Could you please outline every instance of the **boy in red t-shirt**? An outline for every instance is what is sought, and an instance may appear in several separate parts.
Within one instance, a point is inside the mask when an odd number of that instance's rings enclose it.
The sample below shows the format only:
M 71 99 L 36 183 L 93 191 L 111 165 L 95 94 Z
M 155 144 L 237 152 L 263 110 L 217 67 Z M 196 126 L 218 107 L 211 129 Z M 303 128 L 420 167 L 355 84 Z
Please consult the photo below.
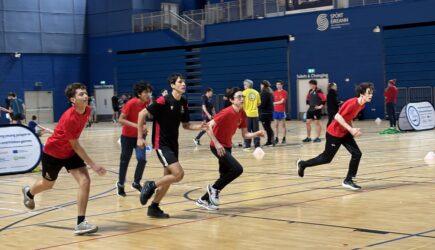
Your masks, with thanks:
M 85 85 L 78 83 L 74 83 L 67 86 L 65 93 L 68 99 L 73 106 L 66 110 L 61 117 L 53 135 L 48 138 L 43 150 L 42 159 L 42 179 L 37 181 L 31 188 L 28 186 L 23 187 L 22 191 L 24 196 L 24 205 L 28 208 L 33 210 L 35 206 L 34 197 L 35 195 L 53 187 L 60 171 L 64 166 L 71 175 L 72 175 L 79 185 L 77 205 L 78 209 L 77 225 L 74 232 L 77 235 L 97 232 L 98 227 L 90 224 L 85 220 L 86 209 L 89 196 L 90 186 L 90 177 L 85 162 L 100 176 L 105 175 L 106 169 L 94 163 L 79 143 L 79 137 L 86 124 L 91 113 L 91 109 L 88 105 L 88 96 Z
M 372 100 L 374 88 L 372 83 L 361 83 L 356 89 L 356 93 L 358 97 L 352 98 L 346 101 L 341 107 L 331 124 L 327 128 L 325 149 L 322 154 L 312 159 L 305 161 L 299 159 L 296 164 L 299 177 L 303 177 L 305 168 L 325 164 L 331 162 L 341 145 L 343 145 L 352 155 L 347 175 L 341 186 L 355 190 L 361 189 L 361 187 L 355 184 L 352 179 L 356 176 L 359 164 L 362 154 L 354 139 L 362 134 L 359 128 L 352 127 L 352 121 L 358 115 L 360 111 L 364 109 L 366 103 Z
M 389 80 L 388 85 L 384 93 L 387 112 L 390 123 L 390 128 L 396 128 L 396 112 L 395 108 L 396 108 L 398 94 L 398 90 L 396 86 L 396 79 L 391 79 L 393 80 Z
M 117 189 L 117 194 L 120 196 L 125 197 L 126 195 L 124 187 L 128 166 L 134 149 L 135 151 L 137 164 L 134 176 L 134 180 L 132 183 L 132 187 L 140 192 L 142 187 L 141 188 L 140 182 L 142 178 L 146 163 L 146 152 L 145 148 L 138 147 L 136 146 L 138 134 L 137 130 L 138 124 L 137 126 L 139 112 L 143 109 L 147 107 L 150 102 L 150 95 L 152 92 L 152 88 L 150 84 L 143 82 L 141 82 L 134 85 L 133 89 L 135 97 L 128 101 L 123 107 L 119 119 L 119 123 L 123 125 L 121 139 L 121 151 L 118 182 L 116 183 Z M 146 137 L 146 130 L 144 134 Z
M 282 144 L 286 144 L 286 102 L 288 98 L 288 96 L 287 91 L 283 89 L 283 85 L 284 85 L 283 81 L 280 80 L 276 82 L 276 86 L 277 90 L 273 92 L 274 100 L 274 109 L 273 118 L 275 121 L 275 144 L 279 143 L 278 142 L 279 132 L 280 123 L 283 130 L 283 133 Z
M 232 88 L 227 97 L 230 101 L 233 104 L 219 112 L 208 124 L 207 133 L 211 139 L 210 146 L 211 152 L 219 159 L 219 168 L 220 178 L 212 185 L 207 185 L 207 192 L 200 198 L 196 202 L 195 204 L 208 210 L 217 210 L 219 205 L 219 194 L 223 188 L 242 174 L 243 169 L 239 162 L 231 155 L 232 142 L 232 138 L 238 128 L 241 128 L 243 139 L 252 139 L 256 137 L 264 137 L 265 133 L 263 130 L 251 133 L 248 132 L 246 123 L 247 117 L 243 109 L 243 92 L 238 88 Z

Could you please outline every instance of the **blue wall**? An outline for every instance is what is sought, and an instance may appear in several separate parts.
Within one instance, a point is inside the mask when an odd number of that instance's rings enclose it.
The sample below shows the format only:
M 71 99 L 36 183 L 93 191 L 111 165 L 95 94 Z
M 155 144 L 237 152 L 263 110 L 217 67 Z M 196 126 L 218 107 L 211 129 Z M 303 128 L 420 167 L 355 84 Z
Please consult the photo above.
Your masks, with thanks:
M 86 82 L 87 75 L 86 66 L 87 65 L 86 56 L 80 55 L 60 55 L 38 54 L 25 54 L 20 59 L 16 59 L 9 54 L 0 54 L 0 89 L 1 105 L 4 106 L 4 98 L 6 98 L 8 92 L 16 92 L 19 98 L 24 99 L 24 91 L 48 90 L 53 91 L 54 116 L 55 122 L 59 119 L 61 114 L 69 107 L 69 105 L 64 94 L 65 87 L 70 83 L 77 82 Z M 43 87 L 35 87 L 35 82 L 42 82 Z
M 296 117 L 296 75 L 306 73 L 308 68 L 315 68 L 317 73 L 328 73 L 331 80 L 339 84 L 341 98 L 353 97 L 355 84 L 364 81 L 374 82 L 376 87 L 375 98 L 365 111 L 366 117 L 373 118 L 382 117 L 384 113 L 382 92 L 385 86 L 385 58 L 383 33 L 373 33 L 373 28 L 378 25 L 382 27 L 395 25 L 433 21 L 435 5 L 435 1 L 424 0 L 414 1 L 409 0 L 396 3 L 309 13 L 305 13 L 258 20 L 250 20 L 206 26 L 206 39 L 198 45 L 206 46 L 210 43 L 235 41 L 292 35 L 297 39 L 289 43 L 290 55 L 290 90 L 292 109 L 292 117 Z M 94 38 L 89 38 L 90 76 L 92 80 L 107 78 L 114 80 L 113 73 L 117 67 L 104 52 L 110 47 L 114 52 L 119 51 L 193 45 L 199 44 L 187 44 L 179 37 L 166 30 L 161 31 Z M 345 17 L 349 19 L 349 24 L 339 29 L 317 30 L 316 20 L 320 13 L 329 15 L 334 13 L 344 13 Z M 232 79 L 236 82 L 243 81 L 243 76 Z M 344 82 L 346 78 L 350 79 L 349 83 Z M 218 90 L 219 86 L 211 86 Z M 101 65 L 105 72 L 99 69 Z

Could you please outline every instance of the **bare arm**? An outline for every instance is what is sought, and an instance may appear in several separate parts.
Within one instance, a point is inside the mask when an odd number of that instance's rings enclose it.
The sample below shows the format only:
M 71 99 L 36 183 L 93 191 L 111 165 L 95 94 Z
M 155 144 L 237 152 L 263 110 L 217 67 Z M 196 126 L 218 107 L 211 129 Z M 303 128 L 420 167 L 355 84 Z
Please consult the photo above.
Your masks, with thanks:
M 119 123 L 125 126 L 129 126 L 131 127 L 138 128 L 138 125 L 137 124 L 127 120 L 126 114 L 122 113 L 121 114 L 119 117 Z
M 141 110 L 138 115 L 138 122 L 137 126 L 138 134 L 137 145 L 142 148 L 146 146 L 146 142 L 144 138 L 144 131 L 146 131 L 145 120 L 148 113 L 148 110 L 145 108 Z
M 75 152 L 100 176 L 105 174 L 106 172 L 105 168 L 94 163 L 82 147 L 77 139 L 73 140 L 69 140 L 69 142 Z
M 280 99 L 282 100 L 272 103 L 275 105 L 277 105 L 281 104 L 285 102 L 285 98 Z
M 205 105 L 202 105 L 202 109 L 204 113 L 205 113 L 207 117 L 211 118 L 211 114 L 207 111 L 207 109 Z
M 223 147 L 217 139 L 214 134 L 213 129 L 213 128 L 216 124 L 217 123 L 213 120 L 212 120 L 208 123 L 208 127 L 206 131 L 207 134 L 213 142 L 217 151 L 218 155 L 221 156 L 225 155 L 225 150 Z
M 190 122 L 184 123 L 183 121 L 182 125 L 184 129 L 189 130 L 202 130 L 207 128 L 207 127 L 206 123 L 202 122 L 204 123 L 196 124 L 191 124 Z
M 360 136 L 362 134 L 359 128 L 354 128 L 344 120 L 344 118 L 338 113 L 337 113 L 334 118 L 337 122 L 347 130 L 355 137 Z
M 260 130 L 253 133 L 248 132 L 247 128 L 246 127 L 241 129 L 242 135 L 243 138 L 246 139 L 252 139 L 256 137 L 264 137 L 265 133 L 265 131 L 264 130 Z
M 49 129 L 38 124 L 37 123 L 37 128 L 38 126 L 41 130 L 46 131 L 47 131 L 47 132 L 52 134 L 53 132 L 53 130 Z

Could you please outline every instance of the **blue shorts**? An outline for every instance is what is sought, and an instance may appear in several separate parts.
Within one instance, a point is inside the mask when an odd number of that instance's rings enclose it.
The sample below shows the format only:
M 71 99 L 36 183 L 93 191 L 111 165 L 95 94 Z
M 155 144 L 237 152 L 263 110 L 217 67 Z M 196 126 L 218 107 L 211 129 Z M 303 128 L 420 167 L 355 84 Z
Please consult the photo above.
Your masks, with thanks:
M 284 112 L 278 112 L 274 111 L 273 114 L 273 119 L 276 120 L 285 120 L 286 118 L 286 113 Z

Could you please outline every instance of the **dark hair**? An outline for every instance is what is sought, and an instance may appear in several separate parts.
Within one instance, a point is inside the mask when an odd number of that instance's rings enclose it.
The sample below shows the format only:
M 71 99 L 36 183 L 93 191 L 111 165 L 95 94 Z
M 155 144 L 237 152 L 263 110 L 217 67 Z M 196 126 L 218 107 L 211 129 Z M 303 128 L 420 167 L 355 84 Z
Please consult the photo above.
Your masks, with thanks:
M 313 79 L 309 81 L 309 84 L 317 85 L 317 81 Z
M 183 75 L 179 73 L 175 73 L 173 74 L 168 77 L 168 81 L 169 85 L 174 84 L 175 84 L 178 78 L 183 79 L 184 79 Z
M 374 87 L 373 83 L 369 82 L 363 82 L 356 86 L 355 93 L 356 91 L 356 97 L 360 97 L 358 96 L 363 95 L 365 94 L 367 89 L 372 89 L 370 90 L 374 91 Z
M 276 83 L 279 83 L 283 85 L 285 84 L 283 80 L 277 80 Z
M 13 97 L 17 96 L 16 95 L 14 92 L 10 92 L 9 91 L 8 96 Z
M 328 93 L 332 90 L 332 91 L 336 91 L 332 89 L 332 87 L 338 85 L 336 83 L 332 82 L 328 84 L 328 89 L 327 87 Z
M 75 97 L 76 91 L 78 89 L 86 90 L 86 86 L 84 84 L 80 83 L 72 83 L 67 86 L 65 90 L 65 94 L 68 99 Z
M 205 93 L 209 92 L 213 92 L 213 89 L 212 88 L 208 88 L 203 92 Z
M 263 91 L 265 91 L 269 93 L 273 93 L 273 92 L 270 86 L 271 86 L 270 82 L 267 80 L 263 80 L 260 84 L 264 86 Z
M 168 91 L 166 89 L 162 89 L 161 91 L 161 95 L 164 91 Z
M 145 81 L 141 81 L 137 83 L 133 86 L 133 92 L 135 97 L 139 97 L 140 94 L 144 91 L 151 93 L 152 91 L 152 87 L 150 83 Z
M 226 96 L 229 100 L 233 100 L 234 98 L 235 93 L 241 91 L 241 89 L 237 87 L 235 87 L 231 88 L 226 94 Z
M 37 116 L 36 115 L 32 115 L 32 120 L 36 120 L 37 118 Z

